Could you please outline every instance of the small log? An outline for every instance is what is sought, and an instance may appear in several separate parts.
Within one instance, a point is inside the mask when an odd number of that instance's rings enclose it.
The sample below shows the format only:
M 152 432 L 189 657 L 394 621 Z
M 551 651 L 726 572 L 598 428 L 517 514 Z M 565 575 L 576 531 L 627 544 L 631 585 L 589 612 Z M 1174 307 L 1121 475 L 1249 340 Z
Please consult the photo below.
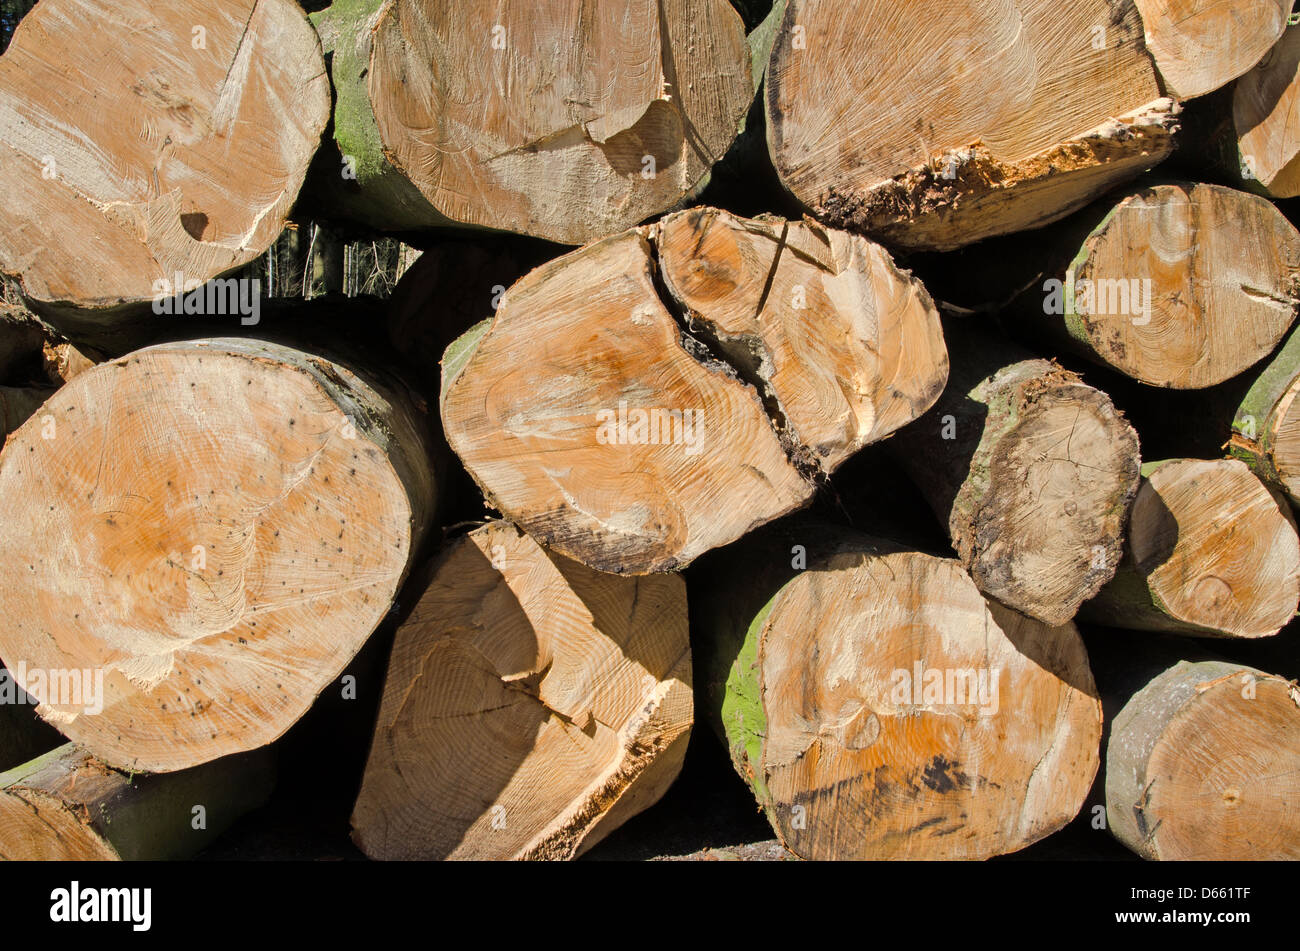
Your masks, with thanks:
M 1300 772 L 1300 689 L 1284 678 L 1233 662 L 1180 660 L 1172 663 L 1133 694 L 1115 718 L 1106 750 L 1105 794 L 1109 829 L 1116 838 L 1143 858 L 1158 860 L 1272 860 L 1300 858 L 1300 829 L 1290 784 Z
M 780 24 L 766 71 L 766 115 L 771 159 L 787 188 L 825 223 L 869 233 L 888 245 L 921 250 L 948 250 L 992 236 L 1041 226 L 1078 209 L 1103 192 L 1155 165 L 1172 151 L 1178 105 L 1163 94 L 1143 40 L 1143 25 L 1132 2 L 1025 0 L 1019 3 L 969 6 L 957 13 L 935 1 L 901 11 L 889 1 L 850 5 L 827 0 L 789 0 L 773 10 Z
M 377 228 L 403 230 L 454 224 L 513 231 L 575 246 L 612 234 L 671 208 L 693 190 L 731 145 L 753 96 L 742 19 L 726 0 L 620 0 L 595 8 L 578 0 L 552 4 L 543 17 L 531 4 L 479 7 L 438 0 L 341 0 L 313 17 L 332 56 L 331 73 L 337 94 L 334 130 L 342 164 L 327 172 L 332 186 L 345 195 L 339 208 Z
M 954 549 L 982 592 L 1021 612 L 1050 624 L 1063 624 L 1114 575 L 1122 555 L 1123 528 L 1139 482 L 1139 451 L 1136 433 L 1104 393 L 1085 384 L 1079 376 L 1047 360 L 1033 358 L 1005 342 L 976 333 L 954 319 L 944 324 L 950 350 L 963 355 L 945 392 L 926 415 L 885 444 L 921 490 L 940 521 L 946 525 Z
M 172 860 L 193 857 L 242 816 L 266 803 L 275 784 L 275 763 L 268 751 L 238 755 L 169 775 L 132 775 L 112 768 L 68 743 L 36 759 L 0 775 L 0 859 L 24 861 L 115 860 Z
M 922 288 L 871 242 L 810 224 L 738 219 L 711 209 L 694 209 L 660 223 L 598 242 L 536 269 L 505 292 L 495 316 L 451 344 L 443 361 L 442 417 L 448 441 L 493 506 L 544 544 L 598 570 L 635 573 L 671 570 L 761 524 L 808 503 L 818 478 L 856 450 L 926 410 L 946 379 L 947 361 L 936 311 Z
M 157 298 L 182 275 L 182 285 L 197 285 L 248 262 L 266 250 L 283 227 L 328 119 L 330 94 L 319 42 L 299 5 L 291 0 L 212 0 L 159 4 L 146 0 L 45 0 L 23 18 L 0 64 L 0 175 L 14 186 L 0 211 L 0 271 L 17 278 L 26 299 L 49 316 L 86 328 L 100 327 L 131 307 Z
M 1180 0 L 1134 0 L 1144 25 L 1145 43 L 1170 95 L 1183 99 L 1197 97 L 1216 90 L 1254 67 L 1284 35 L 1292 5 L 1291 0 Z
M 12 510 L 0 531 L 0 567 L 10 620 L 0 632 L 0 655 L 12 672 L 20 661 L 30 671 L 24 687 L 41 703 L 37 711 L 65 735 L 117 768 L 155 772 L 174 771 L 263 745 L 280 736 L 334 679 L 385 616 L 429 519 L 435 490 L 423 417 L 406 395 L 327 360 L 278 345 L 249 340 L 215 339 L 159 345 L 98 366 L 74 378 L 51 397 L 42 414 L 13 433 L 0 456 L 0 493 Z M 80 683 L 82 696 L 68 688 L 68 675 Z
M 1082 608 L 1085 619 L 1116 627 L 1226 637 L 1252 638 L 1274 635 L 1296 615 L 1300 599 L 1300 540 L 1290 508 L 1280 493 L 1271 492 L 1241 461 L 1181 459 L 1145 464 L 1144 477 L 1132 507 L 1125 557 L 1114 579 Z
M 784 847 L 808 859 L 981 859 L 1018 850 L 1066 825 L 1084 801 L 1100 762 L 1101 711 L 1082 642 L 1072 623 L 1053 628 L 985 600 L 957 561 L 795 520 L 746 539 L 742 549 L 713 552 L 688 571 L 692 621 L 709 714 L 721 727 L 736 770 L 751 789 Z
M 375 859 L 567 859 L 582 853 L 622 823 L 658 800 L 680 770 L 692 722 L 691 669 L 684 584 L 676 574 L 624 579 L 600 573 L 550 553 L 505 522 L 491 522 L 451 543 L 440 555 L 428 581 L 417 586 L 418 601 L 397 632 L 372 749 L 352 819 L 353 838 L 362 850 Z

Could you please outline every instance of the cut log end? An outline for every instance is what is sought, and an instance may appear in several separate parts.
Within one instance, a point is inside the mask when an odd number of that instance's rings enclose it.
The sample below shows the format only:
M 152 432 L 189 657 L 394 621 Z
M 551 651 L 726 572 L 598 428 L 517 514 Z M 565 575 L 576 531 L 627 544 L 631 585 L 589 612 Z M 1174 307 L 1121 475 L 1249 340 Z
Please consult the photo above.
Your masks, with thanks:
M 270 245 L 282 228 L 329 117 L 330 94 L 319 42 L 299 5 L 289 0 L 218 0 L 200 5 L 94 1 L 42 3 L 24 17 L 0 65 L 0 85 L 8 105 L 0 126 L 0 175 L 18 184 L 0 211 L 0 271 L 18 277 L 28 299 L 47 308 L 90 312 L 111 310 L 172 294 L 178 273 L 186 290 L 253 259 Z M 93 64 L 87 73 L 66 64 L 83 61 Z
M 531 234 L 561 243 L 580 244 L 617 232 L 679 203 L 728 149 L 753 96 L 742 19 L 726 0 L 672 0 L 663 4 L 605 3 L 596 13 L 577 1 L 557 4 L 542 18 L 529 6 L 467 9 L 432 0 L 399 0 L 384 6 L 373 29 L 367 93 L 385 155 L 440 215 L 455 222 Z
M 1300 829 L 1295 820 L 1292 788 L 1300 779 L 1300 704 L 1295 685 L 1279 677 L 1226 662 L 1178 663 L 1140 690 L 1116 717 L 1107 751 L 1106 801 L 1110 829 L 1123 843 L 1145 858 L 1163 860 L 1276 860 L 1300 858 Z
M 1090 613 L 1117 626 L 1247 638 L 1274 635 L 1295 616 L 1300 597 L 1300 542 L 1287 502 L 1271 492 L 1238 460 L 1174 460 L 1158 464 L 1143 482 L 1133 505 L 1129 528 L 1129 556 L 1115 581 L 1100 593 Z
M 352 820 L 354 841 L 371 857 L 380 859 L 487 858 L 572 858 L 659 798 L 679 772 L 692 720 L 691 678 L 684 583 L 675 574 L 626 579 L 600 573 L 547 552 L 507 523 L 493 522 L 454 542 L 441 557 L 426 590 L 397 634 L 374 743 Z
M 1272 352 L 1292 324 L 1300 303 L 1300 234 L 1271 202 L 1257 196 L 1214 185 L 1161 184 L 1126 196 L 1091 234 L 1068 270 L 1064 284 L 1066 322 L 1071 336 L 1086 347 L 1085 353 L 1146 384 L 1182 389 L 1205 388 L 1234 377 Z
M 21 661 L 42 717 L 116 767 L 155 772 L 175 770 L 268 743 L 290 726 L 339 672 L 386 614 L 431 505 L 433 486 L 413 420 L 345 368 L 286 348 L 252 341 L 214 340 L 149 348 L 80 374 L 51 398 L 40 415 L 11 436 L 0 458 L 0 492 L 13 511 L 0 534 L 0 574 L 12 595 L 0 652 L 11 670 Z
M 757 526 L 808 503 L 817 477 L 863 446 L 909 421 L 935 400 L 949 369 L 936 310 L 919 284 L 895 268 L 885 253 L 867 240 L 798 223 L 740 219 L 712 209 L 696 209 L 652 227 L 609 238 L 536 269 L 506 292 L 494 320 L 463 338 L 445 357 L 442 415 L 449 442 L 494 506 L 548 546 L 600 570 L 635 573 L 673 569 Z
M 1221 87 L 1254 67 L 1284 35 L 1292 5 L 1290 0 L 1180 0 L 1134 0 L 1144 26 L 1146 44 L 1170 93 L 1184 100 L 1203 95 Z
M 1300 124 L 1294 120 L 1300 101 L 1300 30 L 1288 30 L 1256 67 L 1245 74 L 1234 85 L 1232 99 L 1232 124 L 1236 138 L 1236 148 L 1232 150 L 1241 166 L 1230 171 L 1243 177 L 1247 185 L 1275 198 L 1290 198 L 1300 195 Z
M 1098 767 L 1101 711 L 1081 640 L 1072 625 L 1052 628 L 987 602 L 955 560 L 870 546 L 856 553 L 843 552 L 792 579 L 754 620 L 728 680 L 722 716 L 737 769 L 747 779 L 785 846 L 810 859 L 985 858 L 1019 849 L 1065 825 L 1079 810 Z
M 1142 40 L 1142 24 L 1131 5 L 1121 12 L 1102 0 L 1060 5 L 1049 0 L 963 9 L 959 16 L 937 3 L 924 3 L 900 21 L 883 5 L 862 10 L 822 0 L 789 0 L 767 70 L 766 105 L 769 147 L 775 167 L 792 194 L 829 223 L 871 233 L 890 245 L 941 251 L 1051 222 L 1171 153 L 1178 105 L 1163 96 Z M 896 64 L 885 71 L 868 66 L 874 63 Z

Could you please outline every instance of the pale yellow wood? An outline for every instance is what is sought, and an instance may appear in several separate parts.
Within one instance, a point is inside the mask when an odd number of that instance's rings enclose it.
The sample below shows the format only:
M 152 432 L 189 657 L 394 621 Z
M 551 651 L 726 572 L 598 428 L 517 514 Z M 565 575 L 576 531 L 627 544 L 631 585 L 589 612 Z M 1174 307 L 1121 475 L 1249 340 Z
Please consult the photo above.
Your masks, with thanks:
M 367 89 L 386 157 L 416 186 L 436 212 L 456 222 L 531 234 L 564 243 L 580 244 L 615 233 L 669 208 L 689 193 L 730 146 L 753 96 L 741 17 L 726 0 L 557 0 L 548 3 L 466 4 L 435 0 L 396 0 L 385 5 L 374 28 Z
M 662 795 L 680 770 L 692 719 L 691 671 L 684 582 L 675 574 L 626 579 L 602 574 L 548 552 L 507 523 L 492 522 L 451 543 L 396 636 L 373 746 L 352 820 L 353 838 L 367 854 L 376 859 L 565 859 L 580 853 Z
M 174 771 L 268 743 L 282 734 L 341 671 L 386 614 L 431 511 L 434 485 L 418 412 L 397 395 L 339 365 L 280 346 L 230 339 L 160 345 L 99 365 L 66 383 L 0 452 L 0 492 L 11 512 L 0 527 L 0 585 L 8 592 L 0 655 L 11 672 L 23 662 L 40 714 L 75 742 L 120 769 Z M 64 688 L 48 672 L 78 673 L 81 691 Z
M 199 284 L 262 254 L 282 229 L 328 118 L 330 94 L 319 42 L 300 7 L 291 0 L 226 0 L 160 4 L 145 0 L 43 0 L 21 22 L 0 65 L 0 177 L 11 184 L 0 212 L 0 270 L 19 277 L 24 293 L 37 302 L 98 310 L 159 297 L 159 281 Z
M 1242 76 L 1234 86 L 1232 105 L 1232 123 L 1236 135 L 1241 171 L 1274 198 L 1288 198 L 1300 195 L 1300 122 L 1296 118 L 1300 105 L 1300 29 L 1290 29 L 1254 69 Z
M 782 841 L 797 854 L 814 859 L 980 859 L 1020 849 L 1060 828 L 1078 813 L 1098 768 L 1102 713 L 1081 639 L 1072 624 L 1051 627 L 986 601 L 956 561 L 903 551 L 840 556 L 799 575 L 780 592 L 758 633 L 762 702 L 766 717 L 759 777 L 770 793 L 769 814 Z
M 1005 0 L 956 6 L 936 0 L 874 0 L 850 5 L 834 0 L 789 0 L 767 72 L 768 140 L 776 168 L 792 194 L 833 224 L 862 228 L 895 245 L 942 250 L 1048 223 L 1164 157 L 1171 151 L 1174 104 L 1163 96 L 1150 58 L 1143 47 L 1142 24 L 1133 3 L 1102 0 Z
M 1268 861 L 1300 859 L 1300 826 L 1294 806 L 1300 774 L 1300 690 L 1285 678 L 1241 665 L 1218 661 L 1182 662 L 1173 665 L 1134 695 L 1115 718 L 1106 754 L 1106 799 L 1110 830 L 1139 855 L 1154 860 Z
M 1146 44 L 1170 94 L 1186 100 L 1220 88 L 1256 65 L 1283 35 L 1292 4 L 1290 0 L 1134 0 L 1143 20 Z
M 671 215 L 658 226 L 658 248 L 665 283 L 690 316 L 741 366 L 749 367 L 765 384 L 789 433 L 821 470 L 829 473 L 855 452 L 915 419 L 935 402 L 947 378 L 948 362 L 936 309 L 921 283 L 896 267 L 886 250 L 871 241 L 809 222 L 741 219 L 724 211 L 701 209 Z
M 1065 279 L 1074 281 L 1073 304 L 1078 316 L 1067 316 L 1072 336 L 1085 347 L 1085 354 L 1147 384 L 1183 389 L 1213 386 L 1241 373 L 1274 350 L 1293 323 L 1300 304 L 1300 233 L 1269 200 L 1215 184 L 1163 184 L 1135 191 L 1122 199 L 1084 244 Z
M 854 451 L 923 413 L 941 391 L 948 367 L 936 310 L 925 291 L 872 242 L 797 222 L 740 220 L 713 209 L 699 209 L 585 247 L 532 271 L 507 291 L 494 318 L 447 350 L 441 412 L 448 441 L 493 506 L 548 546 L 599 570 L 637 574 L 676 568 L 811 500 L 819 473 L 828 472 Z

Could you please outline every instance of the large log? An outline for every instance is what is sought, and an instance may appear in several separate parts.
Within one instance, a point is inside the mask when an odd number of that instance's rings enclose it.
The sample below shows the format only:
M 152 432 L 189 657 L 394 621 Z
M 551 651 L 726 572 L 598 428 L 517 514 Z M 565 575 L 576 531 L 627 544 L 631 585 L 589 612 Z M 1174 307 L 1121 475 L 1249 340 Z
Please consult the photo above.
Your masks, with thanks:
M 542 13 L 534 4 L 465 5 L 440 0 L 341 0 L 314 18 L 332 58 L 331 71 L 337 95 L 334 130 L 343 165 L 326 172 L 344 194 L 341 208 L 378 228 L 407 229 L 453 224 L 508 230 L 579 245 L 622 230 L 672 207 L 696 187 L 731 144 L 753 96 L 742 19 L 726 0 L 620 0 L 595 6 L 575 0 L 549 4 Z
M 1227 637 L 1261 637 L 1275 634 L 1295 616 L 1300 599 L 1300 544 L 1293 516 L 1282 494 L 1269 491 L 1240 461 L 1178 459 L 1147 464 L 1130 515 L 1124 559 L 1115 576 L 1082 610 L 1086 619 L 1117 627 Z
M 1150 385 L 1182 389 L 1206 388 L 1236 376 L 1271 353 L 1294 322 L 1300 303 L 1300 234 L 1270 201 L 1255 195 L 1216 185 L 1170 182 L 1137 187 L 1114 199 L 1109 198 L 1039 239 L 1043 276 L 1020 298 L 1015 309 L 1021 329 Z
M 947 360 L 936 311 L 922 287 L 870 241 L 808 223 L 739 219 L 712 209 L 695 209 L 575 251 L 530 273 L 506 292 L 495 315 L 451 345 L 443 362 L 442 416 L 447 439 L 493 506 L 549 547 L 599 570 L 636 573 L 674 569 L 754 527 L 808 503 L 817 479 L 857 449 L 915 418 L 932 403 L 947 376 Z
M 1018 850 L 1062 827 L 1078 812 L 1100 763 L 1101 713 L 1082 641 L 1072 624 L 1052 628 L 985 600 L 956 560 L 936 557 L 867 536 L 838 533 L 819 524 L 784 524 L 710 555 L 688 570 L 693 628 L 708 714 L 720 723 L 736 770 L 752 790 L 783 845 L 802 857 L 814 859 L 979 859 Z
M 886 445 L 923 492 L 936 515 L 946 525 L 955 551 L 983 593 L 1048 624 L 1063 624 L 1114 575 L 1122 555 L 1123 528 L 1140 479 L 1137 435 L 1106 395 L 1053 362 L 1032 358 L 1008 343 L 979 334 L 956 319 L 944 324 L 951 351 L 962 355 L 945 392 L 925 416 L 890 439 Z
M 1105 790 L 1108 826 L 1113 835 L 1140 856 L 1155 860 L 1275 860 L 1300 858 L 1300 826 L 1294 804 L 1299 793 L 1291 787 L 1300 771 L 1300 693 L 1292 681 L 1240 664 L 1218 660 L 1171 660 L 1133 694 L 1113 720 L 1106 752 Z
M 68 743 L 37 759 L 0 774 L 0 860 L 166 860 L 192 857 L 246 813 L 265 803 L 275 783 L 275 763 L 269 751 L 243 754 L 168 775 L 132 775 L 112 768 Z
M 680 770 L 692 720 L 691 666 L 684 583 L 676 574 L 627 579 L 599 573 L 546 551 L 506 522 L 491 522 L 449 544 L 428 579 L 418 586 L 418 601 L 397 632 L 373 745 L 352 819 L 354 841 L 373 859 L 562 859 L 578 855 L 661 796 Z
M 43 414 L 13 433 L 0 456 L 0 492 L 11 512 L 0 531 L 0 571 L 9 621 L 0 634 L 0 655 L 12 671 L 22 661 L 41 716 L 112 766 L 152 772 L 169 772 L 263 745 L 283 734 L 352 657 L 388 611 L 430 515 L 434 489 L 422 414 L 406 394 L 336 363 L 278 345 L 248 340 L 216 339 L 155 346 L 98 366 L 72 379 L 46 403 Z M 72 696 L 65 675 L 79 675 L 103 711 L 91 716 L 86 698 Z
M 0 174 L 11 186 L 0 213 L 0 270 L 17 278 L 27 299 L 68 323 L 91 328 L 113 319 L 115 311 L 161 296 L 160 287 L 196 285 L 250 261 L 266 249 L 282 228 L 328 120 L 330 96 L 320 45 L 299 5 L 289 0 L 215 0 L 211 2 L 158 4 L 143 0 L 44 0 L 22 20 L 0 64 Z
M 901 8 L 887 0 L 851 5 L 829 0 L 789 0 L 774 7 L 778 31 L 767 66 L 765 93 L 769 147 L 774 165 L 790 192 L 828 224 L 864 230 L 890 245 L 939 251 L 1048 223 L 1080 207 L 1108 189 L 1156 164 L 1171 152 L 1178 105 L 1162 95 L 1153 65 L 1143 45 L 1143 25 L 1132 2 L 1027 0 L 953 8 L 934 0 Z

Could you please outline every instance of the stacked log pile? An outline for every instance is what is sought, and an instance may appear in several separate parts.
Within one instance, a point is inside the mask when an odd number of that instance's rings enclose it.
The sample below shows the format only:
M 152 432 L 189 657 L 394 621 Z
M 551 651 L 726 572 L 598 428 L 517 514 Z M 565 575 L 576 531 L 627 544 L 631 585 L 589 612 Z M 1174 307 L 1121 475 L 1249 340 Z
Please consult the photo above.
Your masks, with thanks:
M 277 773 L 302 784 L 313 742 L 330 749 L 330 783 L 347 805 L 328 819 L 371 859 L 571 859 L 628 840 L 700 758 L 714 757 L 787 853 L 806 859 L 982 859 L 1029 849 L 1080 821 L 1091 789 L 1105 789 L 1102 828 L 1145 859 L 1300 857 L 1300 691 L 1292 670 L 1300 592 L 1300 330 L 1300 237 L 1285 199 L 1300 195 L 1300 35 L 1283 0 L 1172 4 L 1151 0 L 1036 0 L 964 7 L 822 0 L 583 0 L 468 6 L 443 0 L 339 0 L 310 14 L 290 0 L 39 0 L 0 59 L 0 172 L 17 185 L 0 204 L 0 497 L 8 513 L 0 528 L 0 858 L 154 859 L 193 856 L 246 815 L 275 809 Z M 422 250 L 389 297 L 355 295 L 344 248 L 381 237 Z M 304 302 L 285 304 L 249 269 L 285 232 L 298 236 Z M 339 701 L 361 746 L 347 750 L 320 725 Z

